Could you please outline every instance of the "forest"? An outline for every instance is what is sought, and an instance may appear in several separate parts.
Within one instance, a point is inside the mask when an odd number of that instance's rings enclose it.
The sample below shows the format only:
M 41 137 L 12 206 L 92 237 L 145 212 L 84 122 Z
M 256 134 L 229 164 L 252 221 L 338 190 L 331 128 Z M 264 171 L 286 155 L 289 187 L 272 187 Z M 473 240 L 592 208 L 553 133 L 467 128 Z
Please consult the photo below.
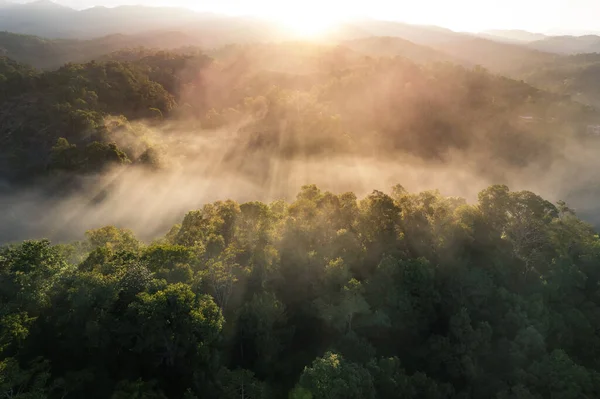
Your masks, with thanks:
M 14 184 L 20 184 L 57 171 L 82 173 L 98 171 L 108 164 L 157 163 L 165 138 L 146 139 L 143 132 L 131 133 L 129 140 L 123 140 L 124 130 L 132 130 L 129 123 L 139 120 L 155 123 L 168 119 L 212 130 L 241 124 L 236 151 L 244 150 L 246 154 L 259 149 L 277 157 L 318 157 L 324 154 L 363 154 L 376 151 L 383 158 L 409 154 L 427 160 L 444 160 L 449 151 L 472 152 L 496 159 L 504 170 L 507 165 L 521 167 L 533 164 L 548 164 L 560 156 L 564 142 L 586 140 L 586 127 L 600 122 L 600 115 L 593 107 L 571 100 L 569 96 L 540 90 L 526 83 L 494 74 L 480 67 L 470 69 L 445 62 L 419 64 L 402 57 L 370 57 L 343 46 L 328 46 L 292 42 L 280 44 L 231 45 L 213 52 L 212 57 L 195 50 L 169 52 L 144 49 L 118 51 L 83 64 L 66 64 L 58 69 L 41 72 L 7 58 L 1 59 L 0 78 L 4 83 L 0 103 L 0 177 Z M 482 174 L 494 174 L 498 170 L 482 170 Z M 531 118 L 536 123 L 524 123 Z
M 474 36 L 441 28 L 371 20 L 358 21 L 327 33 L 325 40 L 300 40 L 265 22 L 143 7 L 92 8 L 81 12 L 43 0 L 29 5 L 0 6 L 0 45 L 0 398 L 13 399 L 360 399 L 580 399 L 600 397 L 600 217 L 598 171 L 600 167 L 599 54 L 600 37 L 552 37 L 520 31 L 492 31 Z
M 216 202 L 189 213 L 163 237 L 145 245 L 130 231 L 110 226 L 88 231 L 84 241 L 54 245 L 47 240 L 27 241 L 0 250 L 1 337 L 0 392 L 11 398 L 450 398 L 591 398 L 600 395 L 599 281 L 600 239 L 565 203 L 554 204 L 528 191 L 514 192 L 499 184 L 483 190 L 476 204 L 435 192 L 410 193 L 398 184 L 388 194 L 377 191 L 359 200 L 352 192 L 336 195 L 313 186 L 304 186 L 293 202 Z

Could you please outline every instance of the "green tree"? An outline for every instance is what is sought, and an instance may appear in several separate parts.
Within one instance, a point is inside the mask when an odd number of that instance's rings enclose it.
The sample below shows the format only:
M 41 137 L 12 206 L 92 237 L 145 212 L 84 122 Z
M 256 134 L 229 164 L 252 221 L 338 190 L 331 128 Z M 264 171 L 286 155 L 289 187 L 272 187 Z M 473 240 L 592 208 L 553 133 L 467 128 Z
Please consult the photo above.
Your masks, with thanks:
M 91 248 L 94 249 L 101 247 L 105 247 L 115 251 L 129 251 L 136 252 L 141 248 L 141 244 L 135 237 L 132 231 L 126 229 L 122 229 L 112 226 L 108 226 L 98 229 L 86 231 L 86 237 Z
M 334 353 L 328 352 L 321 358 L 316 359 L 310 367 L 306 367 L 301 375 L 300 380 L 296 388 L 291 395 L 292 398 L 300 398 L 311 397 L 315 399 L 356 398 L 374 398 L 376 395 L 372 377 L 366 369 L 359 365 L 345 361 L 341 356 Z
M 130 304 L 127 312 L 130 318 L 132 337 L 132 345 L 129 349 L 144 356 L 150 362 L 180 369 L 190 362 L 209 365 L 214 354 L 214 347 L 219 340 L 223 322 L 223 318 L 218 308 L 210 296 L 198 296 L 192 292 L 189 286 L 182 284 L 174 284 L 154 293 L 140 293 L 136 301 Z
M 225 399 L 262 399 L 267 397 L 266 390 L 264 384 L 256 379 L 253 373 L 247 370 L 239 369 L 233 371 L 224 368 L 219 371 L 218 378 L 223 393 L 219 396 Z

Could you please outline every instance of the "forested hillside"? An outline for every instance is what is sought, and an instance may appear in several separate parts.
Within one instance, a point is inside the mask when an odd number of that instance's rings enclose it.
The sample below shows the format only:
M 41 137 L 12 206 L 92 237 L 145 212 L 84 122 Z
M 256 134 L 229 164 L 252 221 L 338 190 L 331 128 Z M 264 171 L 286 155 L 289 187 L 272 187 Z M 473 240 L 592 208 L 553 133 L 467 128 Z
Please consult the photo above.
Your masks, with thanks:
M 99 171 L 107 162 L 127 163 L 131 161 L 126 154 L 109 141 L 106 116 L 113 115 L 134 119 L 141 118 L 161 118 L 176 106 L 176 92 L 183 85 L 181 72 L 187 65 L 200 67 L 210 60 L 204 56 L 157 53 L 136 53 L 136 59 L 132 62 L 108 61 L 83 64 L 68 64 L 55 71 L 40 73 L 4 57 L 0 66 L 3 87 L 0 105 L 0 177 L 17 182 L 31 179 L 55 168 L 68 171 Z
M 377 191 L 359 201 L 353 193 L 337 195 L 306 185 L 293 203 L 217 202 L 191 212 L 163 238 L 145 246 L 128 231 L 109 226 L 87 232 L 85 241 L 57 246 L 45 241 L 29 241 L 0 250 L 0 356 L 0 395 L 13 398 L 356 398 L 590 398 L 600 396 L 599 283 L 600 239 L 563 202 L 555 205 L 530 192 L 510 192 L 506 186 L 493 186 L 481 192 L 475 205 L 434 192 L 410 193 L 397 185 L 390 195 Z
M 183 31 L 202 38 L 209 47 L 235 43 L 264 42 L 288 40 L 299 35 L 277 21 L 251 16 L 230 16 L 206 12 L 193 12 L 188 9 L 165 6 L 124 5 L 115 7 L 94 7 L 78 10 L 62 6 L 49 0 L 39 0 L 19 5 L 8 1 L 0 4 L 0 29 L 16 33 L 66 39 L 91 39 L 117 33 L 128 35 L 135 35 L 152 30 L 167 31 Z M 339 40 L 349 40 L 361 37 L 376 36 L 393 36 L 400 37 L 423 44 L 437 43 L 466 35 L 437 27 L 415 25 L 399 22 L 373 20 L 369 18 L 360 19 L 338 24 L 326 32 Z
M 38 35 L 52 38 L 89 39 L 117 33 L 124 34 L 136 34 L 148 31 L 149 25 L 154 29 L 163 30 L 194 23 L 202 20 L 202 16 L 192 13 L 188 10 L 168 7 L 160 8 L 156 7 L 126 6 L 110 8 L 106 7 L 95 7 L 82 10 L 77 10 L 61 5 L 49 0 L 38 0 L 32 2 L 18 3 L 7 1 L 0 4 L 0 26 L 6 31 L 23 34 Z
M 537 87 L 543 88 L 558 93 L 569 94 L 574 99 L 580 102 L 592 105 L 596 107 L 600 106 L 600 87 L 598 84 L 600 76 L 600 54 L 593 53 L 591 54 L 582 54 L 563 57 L 555 62 L 551 63 L 547 63 L 537 68 L 528 70 L 521 76 L 526 80 Z
M 119 50 L 128 49 L 134 50 L 141 47 L 153 49 L 172 50 L 200 44 L 198 39 L 179 32 L 159 31 L 133 35 L 116 34 L 89 40 L 61 39 L 49 39 L 36 36 L 15 34 L 7 32 L 0 32 L 0 51 L 3 56 L 39 69 L 56 69 L 67 63 L 85 63 Z
M 534 48 L 542 51 L 546 51 L 561 54 L 569 54 L 574 55 L 578 54 L 595 53 L 600 52 L 600 36 L 594 35 L 586 35 L 582 36 L 559 36 L 549 37 L 529 43 L 529 48 Z
M 407 40 L 397 37 L 370 37 L 343 42 L 342 45 L 362 54 L 377 57 L 392 57 L 401 56 L 418 63 L 443 62 L 452 62 L 459 63 L 463 60 L 455 59 L 449 55 L 426 46 L 416 44 Z
M 494 40 L 501 40 L 512 43 L 530 43 L 543 40 L 549 37 L 544 34 L 538 33 L 534 33 L 522 30 L 502 30 L 494 29 L 492 30 L 488 30 L 481 33 L 480 32 L 480 36 L 490 38 Z
M 535 68 L 544 62 L 548 63 L 558 58 L 556 54 L 531 49 L 517 44 L 497 42 L 492 40 L 473 37 L 467 37 L 447 41 L 434 46 L 434 48 L 475 65 L 480 65 L 492 70 L 497 73 L 506 74 L 510 76 L 516 72 L 526 68 Z
M 550 162 L 561 150 L 560 143 L 585 132 L 586 126 L 599 120 L 598 113 L 566 98 L 541 91 L 524 83 L 491 74 L 480 68 L 467 69 L 446 63 L 417 64 L 402 58 L 372 58 L 344 47 L 296 43 L 230 46 L 212 53 L 215 61 L 199 53 L 171 53 L 142 50 L 117 52 L 86 64 L 68 64 L 57 70 L 38 72 L 5 58 L 0 72 L 4 74 L 0 119 L 0 176 L 15 184 L 56 171 L 95 172 L 108 163 L 130 163 L 140 156 L 115 123 L 106 118 L 158 121 L 173 115 L 197 121 L 206 131 L 244 123 L 237 138 L 243 147 L 254 146 L 276 157 L 318 156 L 326 152 L 334 154 L 355 154 L 376 151 L 384 158 L 406 153 L 430 160 L 442 160 L 452 151 L 477 151 L 504 164 L 522 166 L 539 162 Z M 536 123 L 524 123 L 522 117 L 535 118 Z
M 535 42 L 529 44 L 512 41 L 489 34 L 475 35 L 459 34 L 451 31 L 401 24 L 364 23 L 333 28 L 319 42 L 323 45 L 337 44 L 352 50 L 359 54 L 374 57 L 403 57 L 419 64 L 437 62 L 449 62 L 469 68 L 481 66 L 493 72 L 519 79 L 523 79 L 534 86 L 571 96 L 578 101 L 594 105 L 599 101 L 593 84 L 578 83 L 586 78 L 581 75 L 595 77 L 590 62 L 594 54 L 583 54 L 575 56 L 561 55 L 566 52 L 559 50 L 538 51 L 535 47 Z M 218 20 L 208 19 L 197 27 L 180 27 L 176 30 L 159 30 L 155 28 L 141 33 L 125 34 L 113 34 L 86 40 L 74 39 L 50 39 L 37 36 L 0 32 L 0 54 L 13 60 L 40 69 L 49 70 L 58 68 L 66 63 L 81 63 L 104 59 L 107 54 L 125 50 L 133 52 L 145 49 L 155 51 L 167 50 L 178 53 L 203 50 L 206 54 L 219 53 L 225 48 L 244 45 L 256 48 L 258 42 L 264 42 L 263 46 L 275 46 L 274 39 L 277 43 L 293 38 L 289 35 L 279 35 L 275 27 L 263 30 L 235 28 L 228 25 L 220 26 Z M 263 63 L 268 64 L 269 59 L 266 54 Z M 263 32 L 265 36 L 260 39 L 259 32 Z M 509 31 L 507 35 L 521 33 Z M 559 40 L 558 36 L 547 40 Z M 571 38 L 581 40 L 585 38 Z

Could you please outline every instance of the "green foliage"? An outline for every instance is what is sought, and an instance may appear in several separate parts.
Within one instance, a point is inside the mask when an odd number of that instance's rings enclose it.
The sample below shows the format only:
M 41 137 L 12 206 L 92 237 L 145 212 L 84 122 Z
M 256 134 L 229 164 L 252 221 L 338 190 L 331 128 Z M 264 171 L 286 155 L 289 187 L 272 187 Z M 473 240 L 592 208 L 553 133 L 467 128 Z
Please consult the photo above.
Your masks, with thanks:
M 598 77 L 600 73 L 600 61 L 597 54 L 578 54 L 578 55 L 562 57 L 554 62 L 547 62 L 541 65 L 535 65 L 534 67 L 524 68 L 520 71 L 520 76 L 528 81 L 535 86 L 571 97 L 577 101 L 597 107 L 600 103 L 600 97 L 598 97 Z
M 311 366 L 306 368 L 302 374 L 298 386 L 300 390 L 293 394 L 291 398 L 304 397 L 308 392 L 313 399 L 361 398 L 375 398 L 375 393 L 372 378 L 368 371 L 362 366 L 345 361 L 340 355 L 331 352 L 327 352 L 323 357 L 315 360 Z
M 368 367 L 369 371 L 373 375 L 374 385 L 377 391 L 377 396 L 381 398 L 407 398 L 440 399 L 449 397 L 451 393 L 451 389 L 446 386 L 439 386 L 436 381 L 429 378 L 424 374 L 419 372 L 409 376 L 402 367 L 398 358 L 394 357 L 390 358 L 374 359 L 369 362 Z
M 564 141 L 580 139 L 579 133 L 599 122 L 600 116 L 595 110 L 570 100 L 565 96 L 542 91 L 523 82 L 492 74 L 479 67 L 469 69 L 444 62 L 450 58 L 431 49 L 418 48 L 413 60 L 437 63 L 421 65 L 399 57 L 371 58 L 342 46 L 333 47 L 295 43 L 231 46 L 215 51 L 216 62 L 192 49 L 168 52 L 144 49 L 123 50 L 89 61 L 102 45 L 85 42 L 56 41 L 3 34 L 9 56 L 21 52 L 18 42 L 30 43 L 21 50 L 29 55 L 34 47 L 51 57 L 74 51 L 78 56 L 57 70 L 39 72 L 6 58 L 0 64 L 0 106 L 10 112 L 11 120 L 0 128 L 0 176 L 14 182 L 24 182 L 49 172 L 71 178 L 73 173 L 93 173 L 111 164 L 140 164 L 155 168 L 162 167 L 159 148 L 141 140 L 127 140 L 108 121 L 121 115 L 132 121 L 141 120 L 156 125 L 176 115 L 190 125 L 207 129 L 240 129 L 233 147 L 248 159 L 248 174 L 261 179 L 266 171 L 259 163 L 269 156 L 287 158 L 313 157 L 328 154 L 373 155 L 392 158 L 408 154 L 430 161 L 443 160 L 453 153 L 492 158 L 500 165 L 522 168 L 532 164 L 547 164 L 564 154 Z M 345 43 L 366 52 L 373 47 L 388 46 L 390 40 L 375 38 L 362 43 Z M 515 64 L 487 49 L 489 57 L 479 61 Z M 392 55 L 399 51 L 410 59 L 412 53 L 405 42 L 396 51 L 392 40 Z M 111 52 L 119 37 L 98 39 Z M 493 42 L 482 40 L 468 44 L 482 51 Z M 481 173 L 498 177 L 488 168 L 482 168 Z M 63 137 L 70 145 L 56 143 Z M 545 55 L 532 52 L 533 59 Z
M 133 382 L 123 381 L 117 386 L 116 390 L 111 397 L 111 399 L 167 399 L 161 392 L 157 391 L 154 385 L 140 380 Z
M 152 294 L 148 293 L 141 293 L 134 302 L 130 304 L 127 313 L 129 317 L 133 334 L 131 351 L 149 354 L 148 360 L 173 367 L 190 362 L 197 364 L 201 362 L 209 363 L 211 354 L 210 347 L 218 340 L 223 321 L 220 312 L 210 296 L 198 296 L 192 292 L 189 286 L 180 283 L 174 285 L 170 285 L 165 289 Z
M 109 226 L 88 232 L 86 242 L 53 246 L 47 241 L 29 241 L 0 249 L 0 391 L 4 396 L 22 398 L 254 398 L 411 398 L 415 399 L 478 398 L 592 398 L 600 394 L 600 290 L 600 237 L 563 202 L 555 205 L 528 191 L 512 192 L 505 186 L 493 186 L 481 192 L 476 205 L 435 192 L 411 193 L 396 185 L 391 196 L 378 191 L 359 201 L 352 193 L 336 195 L 312 186 L 304 186 L 294 202 L 258 203 L 217 202 L 190 213 L 162 239 L 149 246 L 136 239 L 131 231 Z M 68 142 L 61 140 L 56 147 L 69 148 Z
M 553 204 L 529 191 L 514 192 L 500 184 L 481 191 L 476 205 L 432 191 L 411 193 L 398 184 L 389 194 L 377 190 L 360 200 L 353 193 L 333 194 L 307 184 L 292 202 L 275 203 L 220 201 L 190 212 L 161 239 L 147 246 L 128 230 L 110 226 L 88 231 L 84 242 L 54 246 L 46 239 L 0 248 L 0 397 L 27 399 L 114 398 L 400 398 L 417 399 L 474 398 L 567 399 L 600 397 L 600 237 L 563 202 Z M 22 183 L 45 174 L 61 177 L 143 164 L 150 171 L 163 167 L 163 143 L 148 143 L 137 130 L 142 122 L 156 126 L 175 115 L 203 129 L 237 129 L 234 158 L 243 158 L 254 178 L 268 180 L 261 162 L 272 157 L 304 160 L 323 155 L 376 155 L 383 160 L 409 154 L 429 162 L 464 153 L 519 170 L 531 164 L 549 165 L 579 129 L 600 119 L 594 110 L 521 82 L 492 74 L 479 67 L 468 69 L 445 63 L 418 65 L 401 58 L 368 58 L 342 47 L 283 44 L 234 46 L 215 51 L 219 62 L 189 51 L 122 50 L 90 62 L 89 58 L 115 46 L 108 37 L 91 42 L 54 41 L 2 33 L 0 39 L 8 55 L 30 62 L 32 48 L 53 67 L 71 61 L 56 70 L 40 72 L 7 58 L 0 58 L 0 110 L 4 116 L 0 130 L 0 178 Z M 593 103 L 597 56 L 575 56 L 558 69 L 548 66 L 527 78 L 561 94 L 583 93 L 578 99 Z M 347 44 L 361 51 L 387 56 L 403 51 L 408 57 L 447 62 L 446 55 L 403 42 L 376 38 Z M 489 53 L 504 68 L 516 68 L 512 59 Z M 522 115 L 532 116 L 532 123 L 522 123 Z M 534 61 L 545 55 L 530 54 Z
M 26 370 L 21 369 L 15 359 L 7 358 L 0 362 L 0 393 L 3 397 L 19 399 L 45 399 L 49 398 L 50 387 L 48 387 L 48 382 L 50 378 L 49 368 L 47 362 L 39 359 L 32 363 L 31 368 Z
M 102 167 L 113 164 L 126 164 L 130 162 L 125 153 L 119 149 L 115 143 L 104 144 L 106 143 L 93 142 L 87 145 L 83 153 L 84 161 L 83 169 L 91 171 L 96 171 L 101 170 Z
M 111 250 L 118 251 L 137 251 L 140 249 L 141 243 L 136 239 L 131 231 L 123 229 L 119 229 L 113 226 L 107 226 L 102 228 L 86 232 L 86 238 L 91 249 L 96 249 L 101 247 L 105 247 Z
M 111 60 L 81 64 L 67 64 L 54 71 L 37 72 L 7 59 L 0 60 L 0 107 L 10 107 L 12 122 L 0 128 L 0 176 L 21 182 L 47 172 L 82 173 L 97 172 L 108 165 L 132 163 L 127 148 L 122 148 L 113 142 L 109 136 L 110 127 L 105 122 L 110 115 L 122 115 L 130 119 L 162 117 L 169 114 L 176 105 L 174 93 L 179 90 L 178 84 L 185 84 L 176 75 L 195 57 L 160 53 L 134 62 L 122 62 Z M 140 163 L 158 166 L 157 155 L 147 148 L 147 152 Z M 205 64 L 198 62 L 198 68 Z
M 221 398 L 228 399 L 246 398 L 247 399 L 262 399 L 267 397 L 266 390 L 264 384 L 256 379 L 253 374 L 253 373 L 247 370 L 240 370 L 231 371 L 227 369 L 222 369 L 218 375 L 219 383 L 222 390 Z

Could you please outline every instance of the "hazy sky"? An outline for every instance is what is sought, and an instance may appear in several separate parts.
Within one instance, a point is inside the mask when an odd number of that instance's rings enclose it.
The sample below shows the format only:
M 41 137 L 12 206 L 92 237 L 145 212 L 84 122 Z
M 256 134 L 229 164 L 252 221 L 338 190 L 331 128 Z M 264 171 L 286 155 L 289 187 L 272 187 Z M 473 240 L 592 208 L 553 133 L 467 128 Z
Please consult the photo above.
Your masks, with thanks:
M 177 6 L 191 8 L 201 11 L 213 11 L 234 14 L 249 14 L 265 16 L 280 19 L 298 24 L 307 23 L 323 23 L 330 20 L 357 14 L 387 19 L 401 20 L 406 22 L 444 26 L 452 29 L 473 31 L 496 28 L 524 29 L 541 32 L 555 29 L 583 31 L 600 31 L 600 0 L 409 0 L 370 0 L 366 1 L 346 0 L 168 0 L 55 0 L 58 2 L 76 8 L 84 8 L 96 5 L 114 6 L 124 4 L 141 4 L 157 6 Z

